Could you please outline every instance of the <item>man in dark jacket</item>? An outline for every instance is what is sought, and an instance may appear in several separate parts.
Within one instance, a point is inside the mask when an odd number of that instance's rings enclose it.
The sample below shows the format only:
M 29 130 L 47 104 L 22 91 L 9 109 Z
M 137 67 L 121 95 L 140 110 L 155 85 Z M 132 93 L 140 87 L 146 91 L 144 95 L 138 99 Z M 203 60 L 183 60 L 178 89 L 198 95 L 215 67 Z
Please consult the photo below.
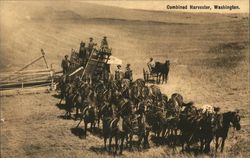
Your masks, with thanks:
M 132 70 L 130 68 L 130 64 L 127 64 L 125 72 L 124 78 L 129 79 L 132 83 L 133 77 Z
M 63 70 L 63 74 L 67 74 L 69 70 L 70 61 L 68 59 L 68 55 L 65 55 L 65 57 L 62 61 L 61 66 Z
M 107 49 L 108 47 L 108 43 L 107 38 L 108 37 L 104 36 L 101 42 L 101 49 Z
M 79 58 L 82 66 L 83 64 L 84 66 L 87 56 L 87 51 L 85 45 L 85 43 L 83 42 L 80 43 L 79 54 Z
M 88 38 L 90 39 L 88 46 L 89 54 L 91 53 L 94 48 L 95 45 L 96 47 L 96 42 L 95 44 L 92 37 Z

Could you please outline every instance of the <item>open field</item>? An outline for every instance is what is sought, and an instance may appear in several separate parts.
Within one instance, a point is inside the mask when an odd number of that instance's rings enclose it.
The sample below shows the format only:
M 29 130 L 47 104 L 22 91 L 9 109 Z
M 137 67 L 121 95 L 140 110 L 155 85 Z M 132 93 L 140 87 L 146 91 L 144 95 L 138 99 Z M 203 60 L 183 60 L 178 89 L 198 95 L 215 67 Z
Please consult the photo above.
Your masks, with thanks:
M 132 10 L 82 3 L 70 3 L 66 5 L 62 2 L 53 3 L 49 2 L 44 3 L 34 2 L 25 3 L 5 2 L 0 1 L 1 11 L 0 17 L 1 21 L 0 40 L 0 71 L 8 71 L 15 70 L 36 57 L 40 56 L 40 49 L 44 48 L 49 63 L 53 63 L 53 67 L 59 71 L 61 60 L 65 54 L 69 54 L 72 47 L 78 49 L 81 40 L 88 42 L 88 37 L 92 37 L 99 43 L 103 35 L 107 36 L 114 55 L 124 61 L 123 65 L 130 63 L 136 78 L 142 77 L 142 70 L 149 57 L 153 57 L 158 61 L 169 59 L 171 63 L 168 84 L 161 85 L 162 91 L 168 95 L 177 92 L 184 96 L 185 101 L 193 101 L 198 105 L 206 104 L 219 105 L 223 111 L 239 109 L 242 117 L 241 121 L 242 130 L 233 134 L 233 129 L 229 134 L 224 153 L 217 156 L 224 157 L 250 157 L 250 139 L 249 79 L 249 41 L 248 37 L 249 17 L 241 14 L 199 14 Z M 87 139 L 80 139 L 74 128 L 78 122 L 59 118 L 65 112 L 56 105 L 59 101 L 52 93 L 13 96 L 0 98 L 1 112 L 1 118 L 5 118 L 5 122 L 1 122 L 1 157 L 107 157 L 112 157 L 102 150 L 103 144 L 102 139 L 95 135 L 88 133 Z M 140 152 L 132 152 L 126 151 L 122 157 L 192 157 L 194 155 L 175 153 L 169 148 L 165 146 L 156 147 L 151 141 L 151 149 Z M 196 155 L 200 157 L 207 157 L 214 156 L 213 153 L 209 155 Z M 44 67 L 42 63 L 34 66 Z

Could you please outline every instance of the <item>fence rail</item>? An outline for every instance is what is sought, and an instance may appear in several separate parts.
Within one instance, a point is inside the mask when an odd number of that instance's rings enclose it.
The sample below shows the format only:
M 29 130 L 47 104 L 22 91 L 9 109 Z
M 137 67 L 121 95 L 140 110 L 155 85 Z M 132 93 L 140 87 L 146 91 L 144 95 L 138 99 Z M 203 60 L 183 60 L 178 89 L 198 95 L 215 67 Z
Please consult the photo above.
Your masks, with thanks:
M 12 89 L 17 88 L 22 88 L 35 86 L 40 85 L 44 85 L 44 84 L 53 86 L 54 78 L 54 70 L 52 69 L 38 69 L 36 70 L 32 70 L 20 71 L 16 73 L 14 72 L 13 74 L 7 73 L 1 73 L 0 78 L 0 90 Z

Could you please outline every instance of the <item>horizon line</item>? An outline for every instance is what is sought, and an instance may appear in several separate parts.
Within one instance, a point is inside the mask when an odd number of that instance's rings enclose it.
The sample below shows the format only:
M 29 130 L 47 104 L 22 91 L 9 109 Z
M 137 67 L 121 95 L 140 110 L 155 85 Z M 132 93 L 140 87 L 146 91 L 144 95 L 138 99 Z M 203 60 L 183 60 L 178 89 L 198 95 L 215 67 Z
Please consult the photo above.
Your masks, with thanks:
M 103 6 L 107 6 L 119 8 L 134 10 L 151 11 L 166 12 L 172 12 L 193 13 L 210 13 L 229 14 L 244 14 L 249 13 L 249 2 L 248 0 L 236 1 L 189 1 L 181 1 L 183 0 L 177 1 L 108 1 L 98 1 L 94 0 L 90 1 L 89 0 L 85 1 L 81 1 L 81 2 L 86 3 L 99 5 Z M 226 5 L 230 6 L 231 5 L 237 5 L 241 8 L 238 10 L 194 10 L 186 9 L 188 10 L 180 9 L 182 10 L 176 9 L 170 10 L 166 9 L 167 4 L 168 5 L 195 5 L 199 6 L 208 5 L 212 7 L 212 6 L 217 5 Z

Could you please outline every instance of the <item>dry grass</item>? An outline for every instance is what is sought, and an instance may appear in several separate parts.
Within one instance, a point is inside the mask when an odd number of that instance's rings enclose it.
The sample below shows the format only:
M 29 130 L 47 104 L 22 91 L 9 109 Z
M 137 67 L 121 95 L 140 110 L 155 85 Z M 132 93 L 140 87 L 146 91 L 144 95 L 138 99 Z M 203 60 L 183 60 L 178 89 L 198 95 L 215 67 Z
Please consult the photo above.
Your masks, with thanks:
M 249 44 L 247 32 L 249 23 L 248 18 L 238 14 L 236 19 L 228 15 L 177 13 L 153 12 L 121 9 L 83 4 L 71 3 L 64 7 L 64 2 L 52 3 L 47 2 L 42 4 L 38 2 L 30 3 L 1 2 L 1 26 L 0 65 L 1 71 L 8 70 L 13 70 L 40 55 L 40 48 L 44 48 L 47 53 L 48 62 L 54 64 L 55 69 L 60 69 L 60 59 L 73 48 L 77 48 L 81 40 L 87 41 L 88 37 L 93 37 L 100 42 L 102 35 L 107 35 L 115 55 L 123 60 L 124 64 L 131 63 L 135 77 L 142 77 L 142 69 L 149 57 L 153 56 L 156 60 L 163 61 L 170 58 L 171 64 L 168 84 L 161 86 L 162 91 L 168 95 L 177 92 L 183 94 L 185 101 L 193 100 L 198 105 L 209 103 L 220 106 L 223 111 L 229 110 L 240 109 L 242 117 L 242 130 L 233 134 L 231 129 L 223 155 L 218 153 L 218 157 L 249 157 L 250 118 L 249 103 Z M 64 120 L 59 117 L 65 113 L 55 105 L 60 101 L 50 94 L 20 95 L 0 98 L 1 104 L 1 118 L 5 118 L 5 123 L 1 122 L 1 157 L 113 157 L 102 150 L 103 144 L 102 139 L 95 135 L 89 133 L 87 139 L 81 139 L 74 128 L 78 122 L 70 120 Z M 164 146 L 156 147 L 151 141 L 151 149 L 140 152 L 133 152 L 125 151 L 123 157 L 216 157 L 213 153 L 205 155 L 182 154 L 178 151 L 174 153 L 171 148 Z M 43 67 L 42 63 L 38 63 L 36 67 Z

